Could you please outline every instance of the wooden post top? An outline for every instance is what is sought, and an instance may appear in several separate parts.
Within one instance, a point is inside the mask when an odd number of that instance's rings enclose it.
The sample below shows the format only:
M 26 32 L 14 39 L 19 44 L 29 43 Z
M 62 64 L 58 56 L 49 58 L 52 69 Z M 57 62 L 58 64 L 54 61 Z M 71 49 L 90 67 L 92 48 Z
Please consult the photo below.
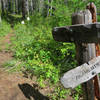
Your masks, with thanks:
M 59 27 L 55 27 L 53 30 L 52 35 L 53 33 L 53 37 L 56 41 L 63 42 L 73 42 L 88 43 L 100 43 L 100 22 L 95 22 L 97 23 L 85 24 L 78 24 L 69 26 Z

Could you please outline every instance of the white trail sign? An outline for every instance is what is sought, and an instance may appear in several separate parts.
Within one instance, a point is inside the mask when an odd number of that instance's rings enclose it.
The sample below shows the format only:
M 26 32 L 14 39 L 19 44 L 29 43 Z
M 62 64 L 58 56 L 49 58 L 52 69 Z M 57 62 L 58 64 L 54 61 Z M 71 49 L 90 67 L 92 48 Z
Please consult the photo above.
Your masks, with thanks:
M 64 86 L 66 88 L 74 88 L 80 84 L 81 84 L 89 80 L 99 73 L 100 73 L 100 56 L 99 56 L 95 58 L 90 61 L 89 62 L 77 67 L 78 68 L 75 68 L 71 70 L 66 73 L 65 73 L 63 77 L 61 77 L 61 82 Z

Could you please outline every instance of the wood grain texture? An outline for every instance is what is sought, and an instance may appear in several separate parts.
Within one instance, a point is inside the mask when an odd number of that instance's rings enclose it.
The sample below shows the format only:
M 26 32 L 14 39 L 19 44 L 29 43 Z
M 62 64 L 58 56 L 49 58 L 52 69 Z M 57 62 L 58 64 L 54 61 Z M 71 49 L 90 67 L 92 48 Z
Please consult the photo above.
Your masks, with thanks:
M 56 41 L 63 42 L 73 42 L 88 43 L 99 43 L 100 41 L 100 23 L 94 23 L 90 24 L 79 24 L 70 26 L 60 27 L 56 27 L 54 28 L 52 34 L 53 32 L 53 37 Z

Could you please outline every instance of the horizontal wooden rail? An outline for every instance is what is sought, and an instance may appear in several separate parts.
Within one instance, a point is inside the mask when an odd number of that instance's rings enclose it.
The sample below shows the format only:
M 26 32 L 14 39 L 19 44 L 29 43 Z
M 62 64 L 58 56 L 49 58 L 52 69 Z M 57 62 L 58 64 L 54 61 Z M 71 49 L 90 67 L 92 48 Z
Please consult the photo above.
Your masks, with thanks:
M 79 24 L 70 26 L 60 27 L 56 27 L 54 28 L 52 34 L 53 32 L 53 36 L 56 41 L 63 42 L 74 42 L 89 43 L 100 43 L 100 23 L 98 22 L 99 23 L 84 24 Z

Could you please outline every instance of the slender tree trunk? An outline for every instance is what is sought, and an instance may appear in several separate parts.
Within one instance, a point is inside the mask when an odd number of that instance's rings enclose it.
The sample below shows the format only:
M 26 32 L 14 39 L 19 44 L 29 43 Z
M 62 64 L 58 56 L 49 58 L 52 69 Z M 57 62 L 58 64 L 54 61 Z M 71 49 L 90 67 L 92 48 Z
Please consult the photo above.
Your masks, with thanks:
M 22 15 L 24 19 L 26 16 L 29 16 L 29 11 L 28 0 L 22 0 Z
M 8 12 L 11 12 L 11 0 L 8 0 Z
M 26 10 L 26 15 L 29 16 L 29 4 L 28 0 L 25 0 L 25 4 Z
M 32 0 L 33 4 L 33 9 L 34 11 L 38 11 L 38 10 L 37 7 L 38 9 L 37 3 L 38 5 L 38 0 L 36 1 L 37 0 Z
M 1 0 L 0 4 L 1 2 L 1 6 L 2 12 L 4 15 L 4 2 L 5 1 Z
M 8 14 L 9 11 L 9 0 L 6 0 L 6 8 Z
M 44 0 L 39 0 L 39 11 L 42 15 L 43 14 L 44 6 Z
M 21 13 L 23 9 L 22 6 L 23 8 L 22 4 L 23 6 L 22 2 L 23 4 L 23 0 L 18 0 L 18 14 L 22 14 Z
M 18 0 L 15 0 L 15 12 L 17 15 L 18 11 Z
M 25 4 L 25 0 L 22 0 L 22 12 L 23 20 L 25 17 L 26 13 Z
M 12 0 L 12 13 L 15 14 L 15 0 Z
M 2 7 L 1 5 L 2 9 L 2 14 L 3 16 L 6 12 L 6 7 L 7 3 L 6 0 L 1 0 L 1 3 Z
M 29 5 L 29 10 L 32 15 L 33 12 L 33 0 L 30 0 Z
M 1 0 L 0 1 L 0 25 L 1 23 L 1 15 L 2 11 L 1 6 Z

